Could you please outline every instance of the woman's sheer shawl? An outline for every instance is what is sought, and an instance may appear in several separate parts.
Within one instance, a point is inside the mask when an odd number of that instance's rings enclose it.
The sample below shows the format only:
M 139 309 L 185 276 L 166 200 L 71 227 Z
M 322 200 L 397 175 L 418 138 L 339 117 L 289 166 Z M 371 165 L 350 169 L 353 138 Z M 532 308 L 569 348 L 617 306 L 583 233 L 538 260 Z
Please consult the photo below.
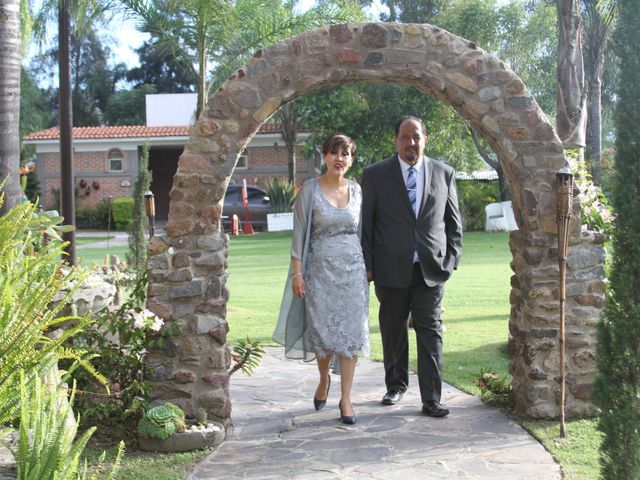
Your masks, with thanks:
M 293 295 L 291 278 L 292 266 L 290 266 L 282 298 L 278 320 L 272 336 L 273 340 L 285 347 L 285 357 L 293 359 L 303 359 L 307 361 L 315 360 L 315 355 L 309 348 L 306 317 L 304 300 Z M 304 274 L 311 231 L 312 201 L 317 180 L 313 178 L 304 183 L 295 200 L 293 211 L 294 218 L 293 225 L 294 225 L 291 249 L 291 257 L 301 260 L 301 267 Z

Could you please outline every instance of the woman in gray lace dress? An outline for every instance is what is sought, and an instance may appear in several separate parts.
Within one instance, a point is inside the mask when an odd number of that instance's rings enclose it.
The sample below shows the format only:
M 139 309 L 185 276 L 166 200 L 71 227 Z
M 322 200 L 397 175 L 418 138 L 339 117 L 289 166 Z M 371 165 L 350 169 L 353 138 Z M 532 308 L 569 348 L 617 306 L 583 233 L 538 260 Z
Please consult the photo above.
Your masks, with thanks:
M 360 242 L 361 189 L 357 183 L 343 177 L 352 164 L 356 146 L 348 136 L 334 135 L 323 144 L 323 153 L 327 169 L 325 175 L 306 181 L 296 199 L 294 210 L 294 231 L 291 253 L 290 284 L 294 297 L 288 302 L 286 292 L 274 338 L 285 345 L 287 356 L 295 358 L 294 350 L 301 351 L 305 359 L 316 357 L 320 378 L 314 397 L 314 405 L 317 411 L 325 406 L 329 393 L 331 380 L 329 372 L 332 358 L 339 358 L 341 377 L 340 419 L 347 424 L 353 424 L 356 420 L 350 397 L 358 354 L 368 354 L 369 345 L 368 310 L 369 289 Z

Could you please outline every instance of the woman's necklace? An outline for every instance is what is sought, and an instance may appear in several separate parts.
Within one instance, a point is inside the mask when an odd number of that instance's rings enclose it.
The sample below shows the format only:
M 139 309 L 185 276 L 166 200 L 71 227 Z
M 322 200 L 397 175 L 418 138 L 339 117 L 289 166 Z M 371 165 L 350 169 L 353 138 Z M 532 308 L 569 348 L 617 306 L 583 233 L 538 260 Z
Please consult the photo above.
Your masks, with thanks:
M 325 184 L 328 188 L 329 192 L 333 194 L 338 194 L 342 193 L 343 187 L 347 184 L 344 184 L 340 183 L 337 188 L 328 184 L 325 181 Z

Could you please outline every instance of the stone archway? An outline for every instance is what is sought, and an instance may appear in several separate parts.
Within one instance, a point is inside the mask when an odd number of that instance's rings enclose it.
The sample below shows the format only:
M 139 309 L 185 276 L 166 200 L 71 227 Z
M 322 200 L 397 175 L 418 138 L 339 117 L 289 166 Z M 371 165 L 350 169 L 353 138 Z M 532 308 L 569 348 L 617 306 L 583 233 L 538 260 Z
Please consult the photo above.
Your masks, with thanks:
M 476 127 L 497 154 L 512 189 L 515 214 L 520 230 L 511 234 L 510 245 L 513 254 L 509 351 L 518 412 L 533 417 L 555 417 L 558 413 L 558 359 L 557 242 L 555 234 L 555 174 L 567 164 L 561 144 L 548 120 L 521 80 L 500 61 L 473 43 L 428 24 L 365 23 L 333 25 L 310 31 L 261 50 L 215 92 L 195 126 L 179 162 L 173 185 L 166 236 L 152 239 L 148 264 L 149 284 L 149 308 L 172 323 L 180 333 L 160 351 L 151 352 L 148 361 L 155 382 L 154 396 L 181 404 L 189 415 L 199 406 L 226 424 L 230 424 L 231 405 L 228 393 L 229 352 L 226 346 L 227 260 L 228 238 L 220 232 L 221 201 L 239 155 L 265 120 L 283 104 L 314 91 L 356 81 L 393 82 L 413 87 L 451 106 Z M 604 255 L 601 236 L 580 232 L 577 221 L 572 228 L 567 279 L 567 415 L 579 415 L 593 410 L 588 398 L 595 371 L 595 331 L 603 301 Z

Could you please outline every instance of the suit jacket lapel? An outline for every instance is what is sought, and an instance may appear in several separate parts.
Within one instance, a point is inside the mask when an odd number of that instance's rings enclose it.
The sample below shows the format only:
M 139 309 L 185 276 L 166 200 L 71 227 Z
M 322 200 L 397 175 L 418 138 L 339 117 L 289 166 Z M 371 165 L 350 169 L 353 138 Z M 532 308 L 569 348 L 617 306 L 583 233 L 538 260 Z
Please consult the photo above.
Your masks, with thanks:
M 404 178 L 402 174 L 402 169 L 399 162 L 401 161 L 397 154 L 392 158 L 391 167 L 391 174 L 396 188 L 400 191 L 405 205 L 413 218 L 415 215 L 409 199 Z
M 428 197 L 431 192 L 431 182 L 432 164 L 433 160 L 428 158 L 429 157 L 423 156 L 424 174 L 424 187 L 418 217 L 421 216 L 426 206 Z

